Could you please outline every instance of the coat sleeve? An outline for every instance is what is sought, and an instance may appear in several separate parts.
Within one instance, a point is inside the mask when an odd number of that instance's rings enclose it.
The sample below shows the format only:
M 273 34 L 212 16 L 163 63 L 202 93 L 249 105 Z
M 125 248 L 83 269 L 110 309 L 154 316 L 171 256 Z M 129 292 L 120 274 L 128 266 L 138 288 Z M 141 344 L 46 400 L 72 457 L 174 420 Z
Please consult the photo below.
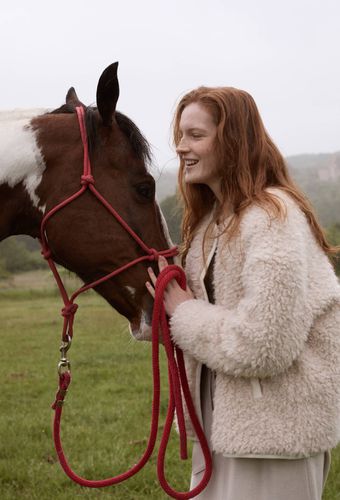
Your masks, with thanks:
M 287 210 L 286 219 L 270 219 L 267 213 L 259 207 L 251 208 L 243 218 L 240 236 L 245 257 L 242 278 L 243 295 L 236 308 L 230 309 L 224 306 L 211 304 L 202 300 L 193 299 L 182 303 L 176 309 L 170 320 L 172 338 L 179 347 L 213 370 L 236 376 L 253 377 L 265 377 L 277 375 L 289 368 L 305 347 L 308 334 L 312 324 L 312 313 L 308 303 L 307 289 L 306 236 L 310 228 L 302 213 L 296 206 L 291 205 Z M 228 251 L 227 245 L 223 251 Z

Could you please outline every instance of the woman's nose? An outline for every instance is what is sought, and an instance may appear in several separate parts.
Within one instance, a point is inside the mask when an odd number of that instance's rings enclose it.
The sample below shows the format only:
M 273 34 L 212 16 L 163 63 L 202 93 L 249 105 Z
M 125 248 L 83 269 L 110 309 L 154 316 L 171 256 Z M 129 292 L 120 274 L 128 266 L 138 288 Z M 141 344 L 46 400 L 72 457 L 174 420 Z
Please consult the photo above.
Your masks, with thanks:
M 182 139 L 178 144 L 176 148 L 176 153 L 180 155 L 181 153 L 188 152 L 189 150 L 189 148 L 186 142 Z

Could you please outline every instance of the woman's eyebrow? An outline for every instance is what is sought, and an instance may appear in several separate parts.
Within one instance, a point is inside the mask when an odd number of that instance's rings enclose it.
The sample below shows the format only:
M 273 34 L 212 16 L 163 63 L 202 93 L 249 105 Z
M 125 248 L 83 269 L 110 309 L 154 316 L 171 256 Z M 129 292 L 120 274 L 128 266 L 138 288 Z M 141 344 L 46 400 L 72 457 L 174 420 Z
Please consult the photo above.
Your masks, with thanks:
M 197 127 L 191 127 L 187 129 L 186 128 L 184 129 L 185 131 L 190 133 L 193 132 L 200 132 L 204 133 L 207 131 L 203 128 Z M 181 132 L 183 132 L 183 129 L 180 129 Z

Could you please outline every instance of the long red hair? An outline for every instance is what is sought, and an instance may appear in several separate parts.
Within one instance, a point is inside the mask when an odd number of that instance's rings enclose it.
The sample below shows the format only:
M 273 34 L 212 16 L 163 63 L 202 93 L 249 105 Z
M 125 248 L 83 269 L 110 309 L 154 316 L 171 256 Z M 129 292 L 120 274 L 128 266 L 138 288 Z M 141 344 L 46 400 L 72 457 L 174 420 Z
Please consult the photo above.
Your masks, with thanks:
M 180 120 L 184 108 L 194 102 L 202 105 L 211 113 L 217 126 L 216 146 L 219 157 L 219 172 L 221 180 L 222 204 L 215 205 L 216 198 L 209 187 L 203 184 L 186 184 L 184 180 L 184 163 L 181 159 L 178 179 L 179 191 L 184 207 L 182 223 L 182 253 L 184 260 L 195 232 L 203 216 L 214 210 L 211 224 L 217 222 L 223 215 L 223 210 L 227 205 L 232 207 L 233 213 L 226 230 L 230 239 L 237 233 L 242 216 L 247 208 L 255 203 L 261 206 L 275 217 L 285 217 L 284 207 L 274 194 L 267 191 L 267 187 L 277 187 L 288 193 L 303 211 L 319 245 L 329 255 L 339 252 L 339 248 L 331 246 L 327 241 L 310 202 L 293 181 L 288 171 L 284 158 L 266 131 L 254 99 L 247 92 L 231 87 L 200 87 L 184 95 L 178 104 L 173 123 L 174 145 L 178 145 L 181 139 Z

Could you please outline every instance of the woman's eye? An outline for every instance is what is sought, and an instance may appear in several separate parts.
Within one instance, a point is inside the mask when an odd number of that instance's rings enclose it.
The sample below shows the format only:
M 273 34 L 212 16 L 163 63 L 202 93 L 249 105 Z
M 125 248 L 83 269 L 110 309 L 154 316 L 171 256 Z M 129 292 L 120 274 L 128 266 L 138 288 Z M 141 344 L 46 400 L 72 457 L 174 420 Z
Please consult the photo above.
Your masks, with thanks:
M 155 187 L 154 183 L 148 183 L 142 183 L 137 185 L 136 188 L 138 194 L 145 199 L 150 201 L 154 199 L 155 191 Z

